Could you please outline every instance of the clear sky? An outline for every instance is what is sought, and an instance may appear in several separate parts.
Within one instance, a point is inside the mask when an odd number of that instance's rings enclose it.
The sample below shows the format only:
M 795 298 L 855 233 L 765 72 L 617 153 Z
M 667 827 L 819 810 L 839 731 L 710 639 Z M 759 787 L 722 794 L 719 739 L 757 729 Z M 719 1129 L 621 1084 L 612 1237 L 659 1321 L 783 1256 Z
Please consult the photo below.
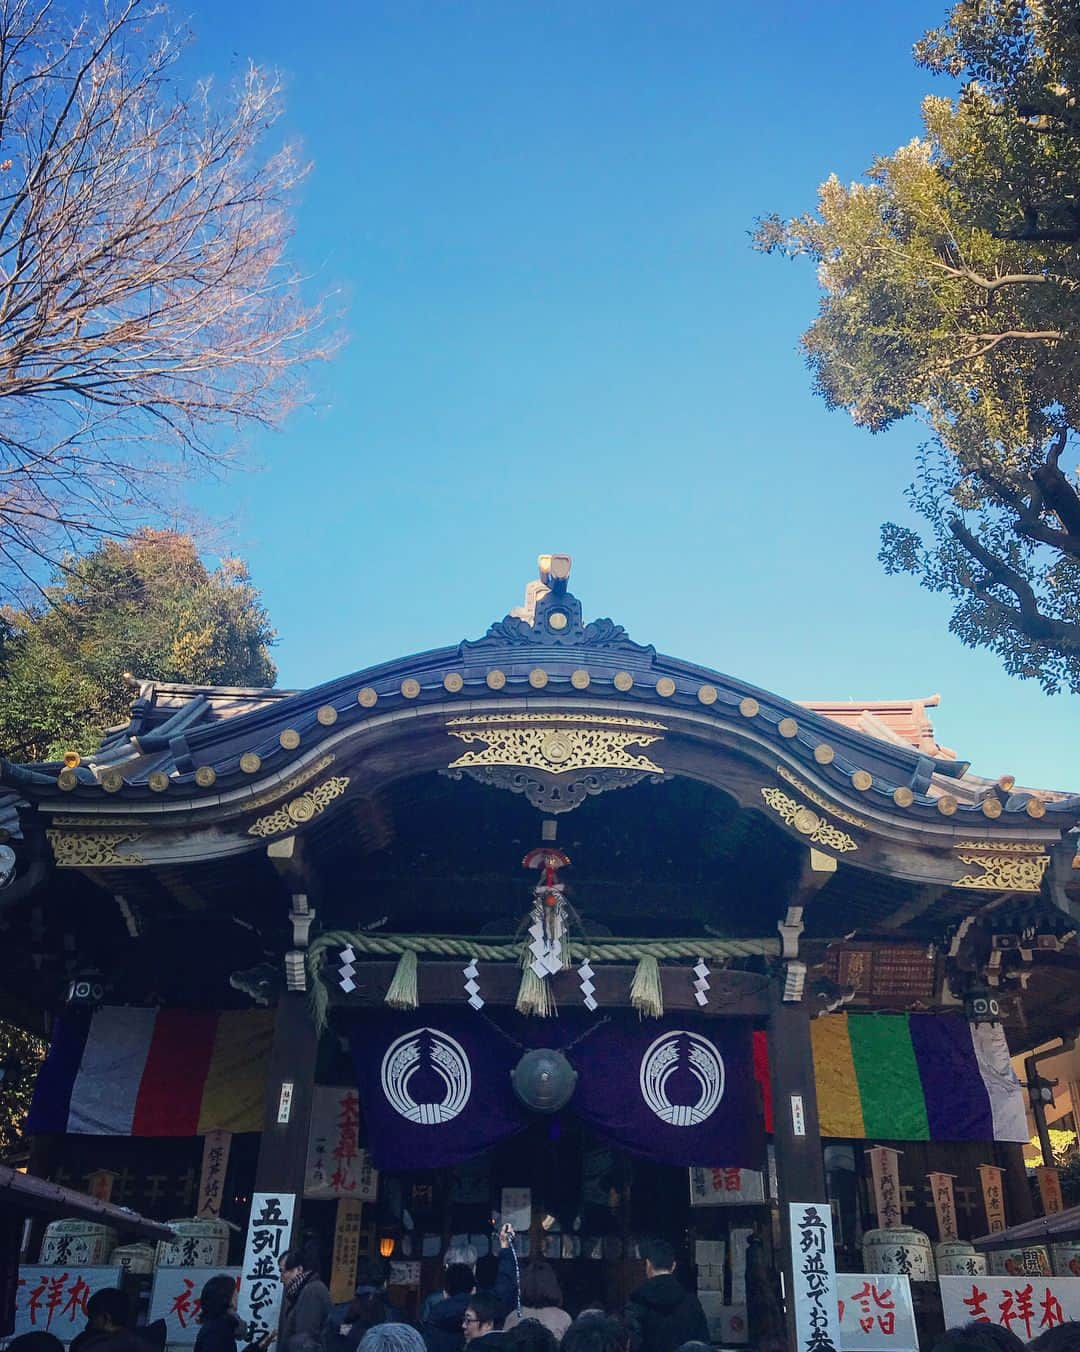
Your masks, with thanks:
M 190 68 L 228 79 L 248 56 L 280 69 L 288 84 L 287 130 L 301 139 L 315 165 L 297 213 L 296 256 L 320 289 L 342 291 L 347 346 L 316 378 L 315 404 L 250 448 L 261 468 L 201 497 L 201 505 L 229 519 L 232 548 L 247 557 L 279 632 L 280 684 L 305 687 L 391 657 L 477 635 L 519 601 L 541 551 L 569 552 L 587 617 L 610 614 L 638 640 L 796 698 L 889 698 L 942 693 L 937 735 L 985 774 L 1014 773 L 1021 782 L 1080 789 L 1080 720 L 1075 702 L 1006 677 L 992 654 L 965 649 L 946 632 L 948 605 L 907 578 L 886 578 L 876 560 L 880 521 L 900 517 L 919 428 L 873 437 L 814 399 L 796 345 L 817 304 L 812 268 L 753 254 L 747 236 L 756 215 L 811 208 L 816 186 L 833 169 L 845 180 L 917 133 L 919 100 L 935 83 L 910 61 L 911 43 L 944 13 L 944 0 L 778 0 L 758 6 L 724 0 L 426 0 L 326 0 L 317 7 L 284 0 L 194 0 Z

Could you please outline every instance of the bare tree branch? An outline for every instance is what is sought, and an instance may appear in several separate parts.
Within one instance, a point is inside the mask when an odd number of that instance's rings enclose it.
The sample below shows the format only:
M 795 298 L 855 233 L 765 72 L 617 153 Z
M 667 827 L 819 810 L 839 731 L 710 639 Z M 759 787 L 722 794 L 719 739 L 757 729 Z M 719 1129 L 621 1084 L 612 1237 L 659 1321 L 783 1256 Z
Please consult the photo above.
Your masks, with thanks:
M 218 102 L 207 84 L 185 99 L 176 95 L 170 71 L 180 49 L 151 0 L 106 0 L 98 22 L 65 20 L 49 0 L 0 0 L 0 223 L 0 424 L 0 590 L 42 563 L 55 567 L 64 551 L 103 536 L 123 537 L 161 511 L 177 481 L 197 469 L 224 470 L 233 456 L 229 439 L 246 426 L 274 426 L 304 397 L 303 368 L 335 345 L 321 336 L 323 314 L 303 299 L 303 280 L 287 262 L 290 198 L 308 170 L 291 145 L 266 149 L 267 134 L 279 115 L 280 93 L 276 80 L 251 67 L 230 99 Z

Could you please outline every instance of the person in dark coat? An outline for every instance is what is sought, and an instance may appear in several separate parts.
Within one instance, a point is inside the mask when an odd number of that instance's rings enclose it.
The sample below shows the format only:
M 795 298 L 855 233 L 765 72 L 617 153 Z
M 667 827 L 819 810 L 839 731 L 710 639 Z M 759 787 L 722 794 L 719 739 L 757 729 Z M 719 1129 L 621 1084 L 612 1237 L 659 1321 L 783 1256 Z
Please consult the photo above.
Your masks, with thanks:
M 630 1332 L 631 1352 L 675 1352 L 682 1344 L 692 1341 L 709 1342 L 707 1319 L 698 1298 L 686 1290 L 675 1276 L 676 1259 L 673 1247 L 666 1241 L 657 1239 L 643 1242 L 639 1249 L 645 1262 L 647 1280 L 632 1292 L 626 1308 L 626 1322 Z
M 346 1306 L 335 1308 L 327 1327 L 324 1340 L 326 1352 L 354 1352 L 369 1329 L 382 1324 L 406 1322 L 404 1314 L 389 1301 L 386 1292 L 386 1276 L 383 1264 L 375 1260 L 361 1260 L 358 1264 L 354 1297 Z
M 452 1264 L 445 1271 L 442 1298 L 431 1303 L 421 1329 L 428 1352 L 460 1352 L 464 1341 L 463 1319 L 473 1293 L 490 1298 L 494 1305 L 499 1327 L 511 1309 L 516 1307 L 518 1297 L 515 1259 L 510 1247 L 514 1233 L 511 1227 L 505 1225 L 499 1232 L 500 1250 L 495 1278 L 490 1291 L 476 1291 L 474 1273 L 466 1264 Z
M 141 1336 L 130 1328 L 131 1303 L 127 1295 L 118 1288 L 105 1288 L 95 1292 L 87 1301 L 87 1326 L 72 1340 L 71 1347 L 76 1352 L 149 1352 L 155 1336 L 164 1329 L 143 1330 Z M 159 1338 L 157 1346 L 163 1345 L 164 1337 Z
M 284 1295 L 280 1327 L 280 1352 L 312 1352 L 321 1347 L 325 1329 L 331 1321 L 333 1313 L 333 1303 L 328 1289 L 316 1270 L 314 1260 L 304 1248 L 290 1250 L 279 1259 L 279 1267 L 284 1289 Z
M 194 1344 L 196 1352 L 237 1352 L 238 1339 L 243 1335 L 243 1327 L 235 1312 L 236 1300 L 236 1283 L 234 1278 L 226 1274 L 220 1274 L 210 1278 L 204 1285 L 200 1299 L 199 1330 Z M 276 1333 L 270 1333 L 257 1342 L 247 1344 L 242 1352 L 265 1352 L 276 1339 Z

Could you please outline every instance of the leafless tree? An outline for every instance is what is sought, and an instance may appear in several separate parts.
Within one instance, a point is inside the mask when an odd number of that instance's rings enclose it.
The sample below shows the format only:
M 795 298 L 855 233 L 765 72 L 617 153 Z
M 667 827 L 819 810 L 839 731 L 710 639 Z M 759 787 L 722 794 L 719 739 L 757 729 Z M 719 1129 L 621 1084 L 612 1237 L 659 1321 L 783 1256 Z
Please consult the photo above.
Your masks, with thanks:
M 0 592 L 37 578 L 71 550 L 127 533 L 163 507 L 184 475 L 226 464 L 236 432 L 252 424 L 275 425 L 303 396 L 306 363 L 328 353 L 321 307 L 303 298 L 302 280 L 286 260 L 292 192 L 307 171 L 293 146 L 266 147 L 281 106 L 279 82 L 253 66 L 222 100 L 207 83 L 185 97 L 177 88 L 174 65 L 184 43 L 151 0 L 102 0 L 95 19 L 73 20 L 71 8 L 51 0 L 0 0 Z

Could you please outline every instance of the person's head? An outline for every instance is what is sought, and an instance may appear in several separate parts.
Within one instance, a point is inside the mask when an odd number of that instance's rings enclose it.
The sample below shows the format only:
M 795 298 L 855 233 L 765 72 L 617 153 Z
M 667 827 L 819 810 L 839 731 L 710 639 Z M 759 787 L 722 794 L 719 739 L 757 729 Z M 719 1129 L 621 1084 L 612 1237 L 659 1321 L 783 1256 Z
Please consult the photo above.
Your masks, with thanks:
M 64 1352 L 64 1345 L 57 1337 L 46 1331 L 38 1330 L 25 1333 L 14 1339 L 7 1345 L 8 1349 L 15 1349 L 15 1352 Z
M 550 1263 L 542 1259 L 536 1259 L 525 1266 L 521 1279 L 521 1298 L 523 1305 L 534 1308 L 553 1307 L 561 1306 L 562 1294 L 556 1274 Z
M 130 1303 L 126 1293 L 113 1287 L 97 1291 L 88 1298 L 86 1310 L 89 1327 L 106 1332 L 113 1332 L 126 1327 L 130 1316 Z
M 425 1352 L 425 1343 L 419 1332 L 408 1324 L 383 1322 L 368 1329 L 358 1344 L 358 1352 Z
M 600 1312 L 590 1311 L 581 1314 L 571 1325 L 564 1335 L 560 1345 L 560 1352 L 626 1352 L 628 1345 L 627 1331 L 619 1320 Z
M 648 1239 L 639 1244 L 639 1251 L 645 1263 L 647 1277 L 652 1277 L 673 1272 L 676 1265 L 674 1247 L 664 1239 Z
M 447 1268 L 458 1265 L 464 1265 L 474 1270 L 476 1265 L 478 1256 L 476 1248 L 471 1245 L 457 1245 L 448 1247 L 444 1259 L 444 1266 Z
M 503 1335 L 504 1339 L 512 1343 L 514 1352 L 557 1352 L 557 1342 L 551 1330 L 537 1320 L 532 1318 L 522 1320 L 508 1333 Z
M 498 1308 L 494 1299 L 486 1293 L 478 1291 L 472 1294 L 463 1317 L 462 1327 L 466 1343 L 494 1331 L 498 1316 Z
M 471 1293 L 475 1285 L 475 1275 L 472 1267 L 464 1263 L 453 1263 L 444 1270 L 443 1289 L 446 1295 L 450 1297 Z
M 279 1269 L 282 1280 L 287 1283 L 295 1278 L 316 1272 L 316 1264 L 307 1246 L 301 1246 L 289 1250 L 279 1258 Z
M 203 1322 L 224 1316 L 235 1307 L 236 1295 L 236 1284 L 234 1278 L 226 1274 L 219 1274 L 211 1278 L 205 1283 L 201 1293 L 200 1320 Z
M 1028 1352 L 1080 1352 L 1080 1322 L 1068 1321 L 1062 1324 L 1048 1329 L 1027 1344 Z
M 978 1322 L 948 1329 L 935 1344 L 932 1352 L 1024 1352 L 1025 1344 L 1015 1333 L 1001 1325 Z

